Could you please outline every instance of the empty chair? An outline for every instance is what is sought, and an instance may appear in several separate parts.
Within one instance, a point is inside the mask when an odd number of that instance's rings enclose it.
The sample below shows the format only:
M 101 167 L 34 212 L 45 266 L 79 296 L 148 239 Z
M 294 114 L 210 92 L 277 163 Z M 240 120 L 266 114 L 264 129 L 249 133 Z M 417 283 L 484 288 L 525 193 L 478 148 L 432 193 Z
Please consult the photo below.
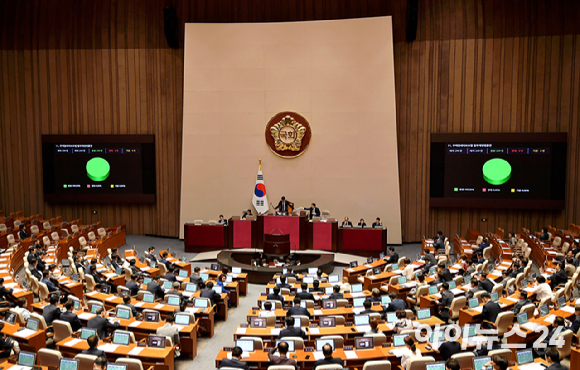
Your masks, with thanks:
M 271 302 L 273 307 L 275 307 L 275 309 L 282 309 L 282 303 L 280 301 L 276 300 L 267 300 L 267 302 Z
M 204 220 L 194 220 L 194 225 L 202 225 L 203 221 Z
M 86 288 L 88 292 L 93 292 L 95 289 L 96 284 L 94 279 L 93 276 L 89 275 L 84 275 L 84 278 L 86 282 Z
M 9 245 L 11 246 L 17 244 L 15 238 L 13 234 L 8 234 L 7 237 L 8 246 Z
M 74 224 L 72 225 L 71 226 L 71 230 L 73 233 L 77 233 L 79 230 L 78 225 Z
M 81 249 L 84 250 L 88 249 L 88 245 L 87 241 L 84 236 L 80 236 L 78 240 L 80 245 Z
M 43 223 L 43 228 L 44 230 L 48 230 L 51 229 L 51 225 L 50 222 L 47 221 Z
M 300 326 L 303 327 L 308 327 L 310 322 L 310 319 L 306 316 L 292 316 L 296 319 L 294 320 L 300 320 Z
M 463 296 L 461 297 L 457 297 L 453 299 L 451 304 L 450 311 L 450 319 L 454 320 L 458 320 L 460 310 L 465 306 L 466 302 L 466 298 L 467 297 Z
M 36 225 L 32 225 L 30 228 L 31 233 L 34 234 L 39 234 L 40 231 L 38 226 Z
M 512 351 L 509 349 L 505 348 L 503 349 L 499 349 L 493 350 L 488 352 L 488 356 L 492 357 L 496 355 L 498 355 L 502 356 L 507 359 L 509 361 L 512 355 Z
M 72 336 L 73 332 L 72 328 L 69 322 L 64 321 L 60 320 L 54 320 L 53 322 L 54 334 L 54 343 L 57 343 L 67 338 Z
M 526 313 L 528 318 L 532 318 L 534 317 L 534 313 L 536 309 L 536 306 L 532 303 L 531 303 L 524 306 L 520 309 L 520 314 L 525 312 Z
M 92 231 L 88 233 L 89 243 L 90 241 L 92 243 L 96 241 L 96 237 L 94 232 Z
M 55 245 L 56 244 L 57 244 L 60 239 L 58 232 L 52 232 L 51 234 L 51 238 Z
M 343 366 L 339 364 L 329 364 L 327 365 L 321 365 L 317 366 L 317 370 L 343 370 Z
M 558 335 L 558 338 L 564 340 L 564 344 L 560 347 L 561 346 L 557 346 L 557 348 L 560 354 L 560 359 L 563 359 L 571 355 L 571 341 L 573 337 L 574 333 L 570 330 L 565 330 Z
M 49 295 L 49 291 L 46 284 L 42 282 L 39 282 L 38 285 L 39 289 L 38 290 L 39 301 L 43 301 L 47 299 Z
M 426 364 L 430 363 L 435 362 L 435 361 L 434 357 L 430 356 L 425 356 L 421 357 L 417 357 L 410 359 L 407 365 L 407 369 L 405 370 L 423 370 L 426 368 Z
M 334 316 L 328 316 L 335 318 L 335 323 L 337 326 L 344 325 L 345 325 L 345 317 L 341 315 L 336 315 Z
M 3 223 L 1 224 L 0 225 L 0 233 L 5 233 L 7 230 L 7 226 Z
M 79 369 L 91 369 L 93 366 L 97 358 L 97 356 L 90 355 L 86 354 L 78 354 L 73 358 L 79 360 Z
M 48 246 L 52 245 L 51 244 L 50 239 L 48 236 L 44 236 L 42 240 L 43 240 L 43 245 Z
M 387 360 L 375 360 L 373 361 L 367 361 L 364 363 L 363 370 L 391 370 L 391 362 Z
M 101 237 L 106 236 L 107 234 L 106 229 L 104 228 L 99 228 L 97 231 L 98 235 Z
M 461 369 L 465 369 L 472 368 L 472 360 L 475 356 L 476 355 L 472 352 L 463 352 L 452 355 L 451 358 L 456 359 L 459 363 Z
M 88 311 L 91 311 L 92 313 L 92 308 L 93 304 L 100 305 L 98 306 L 103 306 L 103 303 L 99 301 L 95 300 L 89 300 L 87 303 Z
M 127 365 L 127 370 L 143 370 L 143 366 L 141 361 L 137 359 L 129 358 L 118 358 L 115 363 Z
M 117 305 L 115 309 L 115 312 L 117 313 L 119 309 L 124 309 L 129 311 L 129 318 L 131 318 L 133 317 L 132 310 L 130 307 L 123 305 Z M 120 317 L 118 316 L 120 315 L 116 314 L 116 317 Z
M 254 349 L 257 350 L 262 350 L 264 347 L 262 338 L 258 337 L 241 337 L 240 340 L 252 340 L 254 343 Z
M 267 370 L 295 370 L 295 367 L 291 365 L 272 365 L 268 367 Z M 223 367 L 220 369 L 224 369 Z M 234 369 L 233 367 L 232 369 Z
M 38 361 L 40 366 L 47 367 L 49 366 L 57 368 L 59 367 L 60 359 L 63 357 L 60 351 L 53 350 L 45 348 L 41 348 L 38 352 Z

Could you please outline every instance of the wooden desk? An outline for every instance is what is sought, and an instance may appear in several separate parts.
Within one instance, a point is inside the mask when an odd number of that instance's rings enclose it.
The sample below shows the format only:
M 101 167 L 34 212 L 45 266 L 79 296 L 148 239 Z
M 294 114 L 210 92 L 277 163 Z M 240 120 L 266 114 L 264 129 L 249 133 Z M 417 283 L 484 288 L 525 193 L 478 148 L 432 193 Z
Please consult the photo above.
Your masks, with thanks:
M 107 359 L 111 362 L 113 362 L 120 357 L 126 357 L 140 359 L 145 369 L 150 366 L 154 366 L 156 370 L 174 370 L 174 348 L 170 347 L 162 348 L 162 349 L 146 347 L 140 347 L 144 349 L 137 355 L 130 354 L 131 350 L 138 347 L 137 343 L 132 343 L 127 346 L 119 345 L 114 351 L 104 350 L 107 355 Z M 60 342 L 56 343 L 58 350 L 62 353 L 63 357 L 68 357 L 72 358 L 83 351 L 89 348 L 87 341 L 82 341 L 71 346 L 67 345 L 73 338 L 70 337 Z M 104 343 L 101 340 L 101 345 L 97 348 L 101 349 Z
M 248 274 L 246 273 L 234 274 L 230 272 L 228 275 L 232 276 L 232 281 L 239 283 L 239 294 L 246 295 L 248 290 Z M 215 279 L 223 273 L 220 271 L 214 271 L 207 267 L 200 271 L 200 273 L 206 273 Z
M 386 260 L 382 259 L 378 259 L 369 264 L 365 264 L 358 266 L 354 268 L 343 268 L 343 278 L 348 278 L 348 282 L 352 284 L 353 283 L 358 283 L 357 278 L 360 276 L 365 274 L 367 270 L 372 269 L 379 267 L 383 268 L 384 266 L 388 264 Z
M 18 323 L 13 325 L 5 323 L 4 327 L 1 332 L 6 335 L 11 337 L 19 343 L 21 350 L 37 352 L 42 348 L 46 348 L 46 340 L 47 338 L 45 330 L 38 330 L 37 332 L 26 337 L 20 337 L 16 335 L 21 327 Z

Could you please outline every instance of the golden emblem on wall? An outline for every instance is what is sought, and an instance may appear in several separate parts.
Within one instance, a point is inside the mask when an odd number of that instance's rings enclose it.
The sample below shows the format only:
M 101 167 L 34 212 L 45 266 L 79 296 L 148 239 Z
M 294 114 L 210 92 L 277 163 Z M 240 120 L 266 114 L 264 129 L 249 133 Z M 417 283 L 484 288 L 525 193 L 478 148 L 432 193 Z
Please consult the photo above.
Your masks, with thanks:
M 311 134 L 310 126 L 307 120 L 298 113 L 285 111 L 287 112 L 281 112 L 272 117 L 266 127 L 266 141 L 271 150 L 278 156 L 285 158 L 294 158 L 300 156 L 307 148 L 310 142 Z
M 281 151 L 288 150 L 295 151 L 299 151 L 306 131 L 306 128 L 301 124 L 295 121 L 290 115 L 286 116 L 279 122 L 270 128 L 271 134 L 275 141 L 276 150 Z

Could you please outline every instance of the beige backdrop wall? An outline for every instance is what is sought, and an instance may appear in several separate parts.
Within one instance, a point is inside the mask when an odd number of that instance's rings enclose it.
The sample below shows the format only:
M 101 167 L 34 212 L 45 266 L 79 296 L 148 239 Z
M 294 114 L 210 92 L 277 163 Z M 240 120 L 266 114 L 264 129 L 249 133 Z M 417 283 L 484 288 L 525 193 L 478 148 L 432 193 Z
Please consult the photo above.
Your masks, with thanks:
M 260 157 L 262 163 L 268 198 L 275 205 L 283 194 L 298 206 L 308 206 L 312 201 L 338 218 L 349 216 L 353 222 L 362 217 L 370 224 L 378 215 L 388 227 L 388 243 L 401 243 L 401 222 L 394 79 L 392 26 L 390 16 L 361 19 L 282 23 L 186 24 L 185 33 L 183 150 L 181 200 L 181 224 L 198 219 L 216 219 L 220 213 L 228 217 L 250 207 Z M 304 116 L 312 127 L 312 137 L 309 149 L 297 159 L 282 159 L 272 154 L 265 142 L 265 127 L 270 118 L 280 111 L 295 111 Z

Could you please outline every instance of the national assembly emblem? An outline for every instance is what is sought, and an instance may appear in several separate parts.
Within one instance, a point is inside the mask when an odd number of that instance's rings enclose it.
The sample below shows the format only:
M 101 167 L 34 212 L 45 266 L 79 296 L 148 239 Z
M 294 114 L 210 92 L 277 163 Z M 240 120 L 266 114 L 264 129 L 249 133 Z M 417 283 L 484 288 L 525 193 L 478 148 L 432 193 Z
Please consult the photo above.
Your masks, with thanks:
M 310 126 L 307 120 L 302 116 L 294 112 L 280 112 L 271 118 L 266 128 L 266 141 L 271 150 L 277 155 L 284 158 L 294 158 L 299 156 L 307 149 L 310 142 L 311 134 Z

